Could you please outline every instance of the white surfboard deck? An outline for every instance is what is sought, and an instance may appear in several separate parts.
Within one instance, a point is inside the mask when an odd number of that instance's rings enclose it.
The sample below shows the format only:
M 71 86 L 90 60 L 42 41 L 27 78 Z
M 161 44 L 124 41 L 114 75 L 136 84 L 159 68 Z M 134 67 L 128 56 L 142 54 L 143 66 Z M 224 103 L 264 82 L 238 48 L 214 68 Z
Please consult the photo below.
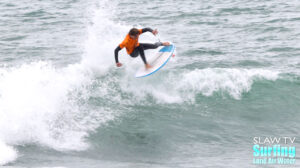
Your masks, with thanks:
M 175 50 L 175 45 L 173 44 L 168 45 L 170 46 L 165 46 L 158 51 L 155 56 L 148 60 L 147 61 L 152 67 L 153 68 L 146 69 L 144 65 L 142 66 L 144 67 L 139 68 L 135 75 L 136 78 L 146 77 L 153 74 L 163 67 L 169 60 L 173 54 Z

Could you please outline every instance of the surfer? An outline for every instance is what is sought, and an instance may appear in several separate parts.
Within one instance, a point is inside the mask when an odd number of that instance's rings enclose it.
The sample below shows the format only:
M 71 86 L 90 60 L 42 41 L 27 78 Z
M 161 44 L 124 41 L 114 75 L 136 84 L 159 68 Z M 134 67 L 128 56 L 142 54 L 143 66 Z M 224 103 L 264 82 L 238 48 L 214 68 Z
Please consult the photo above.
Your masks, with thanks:
M 147 43 L 139 43 L 138 40 L 140 34 L 147 32 L 152 32 L 153 35 L 157 35 L 158 32 L 157 29 L 154 30 L 150 28 L 136 29 L 138 28 L 132 28 L 126 36 L 122 43 L 118 45 L 114 52 L 115 54 L 116 67 L 120 67 L 123 65 L 119 62 L 118 57 L 118 53 L 121 49 L 125 47 L 128 54 L 132 57 L 136 57 L 140 55 L 144 63 L 146 68 L 151 68 L 151 65 L 148 64 L 145 57 L 144 50 L 151 49 L 155 49 L 160 46 L 167 46 L 171 44 L 168 42 L 157 42 L 153 44 Z

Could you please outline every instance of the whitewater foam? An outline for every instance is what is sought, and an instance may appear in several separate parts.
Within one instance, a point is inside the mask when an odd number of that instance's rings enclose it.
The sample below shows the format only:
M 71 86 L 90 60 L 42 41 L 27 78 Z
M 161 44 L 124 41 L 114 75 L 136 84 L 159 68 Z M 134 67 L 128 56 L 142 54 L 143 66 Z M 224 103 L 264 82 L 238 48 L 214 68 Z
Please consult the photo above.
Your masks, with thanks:
M 122 39 L 129 29 L 129 27 L 124 25 L 118 24 L 112 21 L 111 17 L 111 13 L 115 10 L 112 8 L 112 4 L 109 4 L 106 0 L 100 3 L 98 8 L 93 9 L 92 18 L 92 23 L 87 28 L 87 37 L 84 43 L 85 47 L 84 48 L 84 52 L 81 63 L 85 67 L 91 68 L 94 72 L 97 72 L 103 75 L 109 70 L 112 65 L 115 66 L 113 52 L 116 47 L 123 39 Z M 125 51 L 121 51 L 119 55 L 125 55 Z
M 90 110 L 84 103 L 89 96 L 88 86 L 92 84 L 92 78 L 86 70 L 81 65 L 77 64 L 71 65 L 65 68 L 59 69 L 55 69 L 51 64 L 44 62 L 34 62 L 36 63 L 26 64 L 19 67 L 0 69 L 0 138 L 3 142 L 2 148 L 6 151 L 10 152 L 10 156 L 7 160 L 16 158 L 17 154 L 13 148 L 4 144 L 14 145 L 38 144 L 58 150 L 84 150 L 89 146 L 85 139 L 87 132 L 94 129 L 102 123 L 113 118 L 109 110 L 102 110 L 101 108 Z
M 241 99 L 242 94 L 250 91 L 255 80 L 269 80 L 273 81 L 278 79 L 279 72 L 262 69 L 245 69 L 223 68 L 208 68 L 204 69 L 186 70 L 181 72 L 168 70 L 163 71 L 150 77 L 137 80 L 129 76 L 125 76 L 120 84 L 123 91 L 131 93 L 140 101 L 146 100 L 151 95 L 157 102 L 171 103 L 194 102 L 196 94 L 201 94 L 205 96 L 212 96 L 214 93 L 219 92 L 227 94 L 236 99 Z
M 242 94 L 242 93 L 249 92 L 254 81 L 257 80 L 271 80 L 273 81 L 277 79 L 279 73 L 268 70 L 260 69 L 245 69 L 223 68 L 208 68 L 206 69 L 197 69 L 186 73 L 182 75 L 182 80 L 178 86 L 177 84 L 177 90 L 197 93 L 201 92 L 200 93 L 206 96 L 210 96 L 214 93 L 219 91 L 227 93 L 231 96 L 236 99 L 240 99 Z M 189 97 L 191 96 L 185 95 Z
M 3 165 L 16 159 L 17 158 L 17 154 L 16 150 L 12 147 L 8 146 L 5 144 L 0 140 L 0 165 Z
M 17 151 L 11 146 L 18 145 L 35 144 L 45 146 L 53 149 L 62 151 L 67 150 L 84 150 L 88 148 L 89 144 L 86 140 L 88 133 L 107 121 L 112 120 L 115 116 L 109 108 L 99 107 L 90 108 L 87 102 L 92 92 L 90 87 L 95 83 L 95 74 L 105 75 L 114 63 L 114 59 L 112 56 L 112 51 L 117 44 L 116 41 L 121 41 L 122 36 L 128 31 L 128 27 L 116 24 L 108 18 L 108 9 L 104 9 L 104 5 L 100 5 L 100 7 L 92 10 L 94 15 L 91 25 L 87 27 L 87 40 L 83 43 L 85 50 L 81 63 L 69 65 L 67 67 L 59 68 L 54 67 L 50 62 L 34 62 L 16 67 L 4 67 L 0 68 L 0 149 L 0 164 L 5 164 L 12 161 L 17 158 Z M 2 151 L 6 153 L 6 157 L 2 157 Z M 107 92 L 105 88 L 101 90 Z

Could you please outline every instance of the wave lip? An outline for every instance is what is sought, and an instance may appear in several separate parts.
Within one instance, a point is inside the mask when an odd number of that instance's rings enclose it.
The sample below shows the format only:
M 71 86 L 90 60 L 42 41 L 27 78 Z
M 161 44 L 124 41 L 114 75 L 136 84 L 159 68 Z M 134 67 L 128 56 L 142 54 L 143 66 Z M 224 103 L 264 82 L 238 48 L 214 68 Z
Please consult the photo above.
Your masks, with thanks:
M 235 99 L 241 99 L 243 93 L 250 91 L 254 82 L 264 80 L 269 80 L 273 81 L 277 80 L 279 76 L 279 72 L 263 69 L 251 69 L 229 68 L 208 68 L 204 69 L 199 69 L 180 71 L 174 71 L 162 72 L 147 78 L 138 80 L 134 79 L 134 80 L 127 76 L 123 77 L 120 84 L 122 91 L 133 94 L 134 96 L 139 102 L 144 101 L 148 101 L 149 96 L 158 103 L 181 103 L 186 102 L 195 103 L 195 99 L 198 94 L 201 94 L 207 97 L 211 96 L 215 93 L 219 93 L 222 95 L 228 95 Z
M 211 96 L 215 92 L 219 91 L 228 93 L 231 96 L 236 99 L 240 99 L 243 92 L 249 92 L 254 81 L 263 79 L 275 81 L 278 77 L 278 72 L 274 72 L 269 70 L 259 69 L 235 69 L 229 68 L 231 69 L 225 68 L 209 68 L 207 69 L 197 69 L 193 71 L 183 74 L 182 80 L 177 87 L 178 90 L 186 91 L 191 92 L 199 92 L 206 96 Z

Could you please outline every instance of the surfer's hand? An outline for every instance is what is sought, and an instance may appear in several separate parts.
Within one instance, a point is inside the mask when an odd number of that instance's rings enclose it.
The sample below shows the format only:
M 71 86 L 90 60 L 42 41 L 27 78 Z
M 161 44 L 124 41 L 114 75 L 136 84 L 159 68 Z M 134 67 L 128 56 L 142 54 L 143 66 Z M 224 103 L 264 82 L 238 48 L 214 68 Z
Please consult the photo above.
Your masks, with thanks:
M 121 67 L 123 65 L 120 63 L 116 63 L 117 68 L 118 67 Z
M 153 67 L 149 64 L 145 64 L 146 69 L 152 68 Z
M 157 29 L 156 29 L 152 31 L 153 35 L 157 35 L 158 33 Z

